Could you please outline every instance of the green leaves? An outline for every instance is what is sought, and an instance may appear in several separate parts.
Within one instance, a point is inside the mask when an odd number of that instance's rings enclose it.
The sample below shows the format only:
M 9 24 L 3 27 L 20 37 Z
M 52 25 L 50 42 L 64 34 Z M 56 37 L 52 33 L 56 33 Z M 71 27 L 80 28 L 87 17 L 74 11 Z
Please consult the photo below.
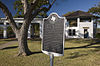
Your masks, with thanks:
M 23 6 L 20 0 L 16 1 L 14 3 L 14 9 L 17 11 L 15 16 L 13 17 L 22 17 L 24 11 L 23 10 Z
M 100 3 L 99 1 L 98 5 L 89 9 L 88 12 L 96 15 L 100 15 Z
M 15 16 L 13 17 L 24 17 L 24 13 L 23 4 L 22 5 L 21 0 L 18 0 L 14 2 L 14 9 L 17 11 Z M 35 9 L 35 10 L 32 10 L 35 11 L 37 9 L 41 7 L 42 7 L 46 6 L 45 7 L 49 6 L 49 0 L 39 0 L 38 4 Z M 43 14 L 43 12 L 39 13 L 38 17 L 45 17 L 46 15 L 45 11 L 46 11 L 45 9 Z M 28 0 L 29 5 L 32 5 L 33 0 Z
M 93 7 L 89 9 L 88 12 L 94 14 L 100 15 L 100 7 Z

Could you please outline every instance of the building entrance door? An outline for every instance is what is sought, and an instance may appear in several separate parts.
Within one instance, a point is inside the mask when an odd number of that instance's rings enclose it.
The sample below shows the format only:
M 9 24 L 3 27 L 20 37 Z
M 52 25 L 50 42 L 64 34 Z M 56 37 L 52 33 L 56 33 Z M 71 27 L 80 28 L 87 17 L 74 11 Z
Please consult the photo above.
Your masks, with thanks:
M 84 38 L 88 38 L 89 35 L 88 30 L 89 29 L 84 29 Z

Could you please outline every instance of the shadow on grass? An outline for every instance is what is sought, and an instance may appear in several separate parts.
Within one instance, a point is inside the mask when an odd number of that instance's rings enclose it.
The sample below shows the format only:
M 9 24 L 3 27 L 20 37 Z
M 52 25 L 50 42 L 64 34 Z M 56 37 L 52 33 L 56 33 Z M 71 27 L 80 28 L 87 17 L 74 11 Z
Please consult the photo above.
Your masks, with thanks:
M 18 46 L 13 46 L 11 47 L 6 47 L 1 49 L 1 50 L 5 50 L 18 48 Z M 33 54 L 38 54 L 42 53 L 42 51 L 39 51 L 35 52 L 31 52 L 28 56 L 32 55 Z
M 98 42 L 88 44 L 88 45 L 76 47 L 72 47 L 64 48 L 64 50 L 74 49 L 87 48 L 100 48 L 100 46 L 91 46 L 93 45 L 100 44 L 100 41 L 96 41 Z
M 36 52 L 31 52 L 31 56 L 33 54 L 38 54 L 42 53 L 42 51 L 38 51 Z
M 96 41 L 98 42 L 88 44 L 88 45 L 76 47 L 72 47 L 64 48 L 64 50 L 79 49 L 84 48 L 97 48 L 95 50 L 91 50 L 91 52 L 96 52 L 100 51 L 100 46 L 92 46 L 95 45 L 100 44 L 100 41 Z M 72 55 L 66 58 L 68 59 L 72 59 L 77 58 L 83 56 L 87 56 L 89 54 L 84 53 L 86 54 L 80 54 L 80 52 L 74 52 L 69 54 Z
M 10 49 L 14 49 L 18 47 L 19 46 L 15 46 L 11 47 L 7 47 L 1 49 L 3 50 Z
M 27 40 L 34 41 L 41 41 L 41 38 L 33 38 L 35 39 L 31 38 L 33 39 L 29 39 Z
M 6 39 L 8 40 L 5 39 L 4 41 L 17 41 L 17 39 L 15 38 L 13 39 Z
M 87 56 L 89 54 L 80 54 L 79 52 L 75 52 L 70 54 L 72 56 L 68 57 L 66 58 L 68 59 L 72 59 L 77 58 L 83 56 Z
M 86 39 L 88 38 L 82 39 L 76 38 L 78 39 L 75 38 L 73 39 L 67 39 L 65 40 L 72 43 L 76 43 L 74 44 L 79 43 L 77 44 L 85 43 L 89 43 L 93 42 L 100 41 L 100 40 L 95 38 L 93 39 L 88 39 L 90 38 Z

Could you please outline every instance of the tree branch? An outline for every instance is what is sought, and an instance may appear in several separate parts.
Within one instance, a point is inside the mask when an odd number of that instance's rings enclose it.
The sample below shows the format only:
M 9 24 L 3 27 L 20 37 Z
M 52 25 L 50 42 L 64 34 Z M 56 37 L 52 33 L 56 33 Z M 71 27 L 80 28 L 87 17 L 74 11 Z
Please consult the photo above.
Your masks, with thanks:
M 48 8 L 44 7 L 37 9 L 31 16 L 31 20 L 30 18 L 31 21 L 36 17 L 39 12 L 46 10 L 47 13 L 55 2 L 57 0 L 53 0 L 51 4 L 50 3 Z
M 24 13 L 24 19 L 25 19 L 25 21 L 22 26 L 20 30 L 24 28 L 24 26 L 27 26 L 25 27 L 26 30 L 28 28 L 30 23 L 31 23 L 30 17 L 33 12 L 33 10 L 35 10 L 37 4 L 38 4 L 39 0 L 34 0 L 33 3 L 30 4 L 29 8 L 27 9 L 27 11 Z M 22 0 L 23 1 L 23 0 Z M 25 0 L 24 1 L 25 1 Z M 23 2 L 24 3 L 24 2 Z
M 57 0 L 53 0 L 51 4 L 49 2 L 49 7 L 47 9 L 47 13 L 49 9 L 50 11 L 50 9 L 55 2 Z
M 28 0 L 21 0 L 21 2 L 25 5 L 23 6 L 24 10 L 24 15 L 27 11 L 29 6 L 28 4 Z
M 5 5 L 0 1 L 0 7 L 3 12 L 7 18 L 9 23 L 10 23 L 11 26 L 14 32 L 15 32 L 19 29 L 18 28 L 13 18 L 11 13 Z
M 36 1 L 38 0 L 33 0 L 33 5 Z
M 38 15 L 39 12 L 46 10 L 46 12 L 48 12 L 56 0 L 53 0 L 51 4 L 49 4 L 49 7 L 47 8 L 46 7 L 39 8 L 35 10 L 34 13 L 32 14 L 33 11 L 35 9 L 32 7 L 32 9 L 29 10 L 25 15 L 25 17 L 24 17 L 26 20 L 29 20 L 29 21 L 26 21 L 26 24 L 23 25 L 27 25 L 30 24 L 32 20 Z M 35 2 L 39 0 L 36 0 Z M 33 5 L 35 7 L 36 5 Z M 38 2 L 37 3 L 38 3 Z M 35 3 L 36 4 L 36 3 Z M 27 18 L 27 19 L 26 18 Z
M 38 5 L 39 0 L 34 0 L 33 3 L 32 2 L 29 8 L 25 14 L 24 18 L 26 18 L 30 16 L 32 14 L 33 10 L 35 10 L 37 3 Z

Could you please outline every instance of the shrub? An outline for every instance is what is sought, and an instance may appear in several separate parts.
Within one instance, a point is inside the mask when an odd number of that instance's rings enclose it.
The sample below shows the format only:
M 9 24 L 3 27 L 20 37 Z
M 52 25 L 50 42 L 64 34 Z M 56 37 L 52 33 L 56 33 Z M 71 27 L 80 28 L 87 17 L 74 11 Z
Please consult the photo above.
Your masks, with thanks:
M 3 38 L 3 29 L 4 28 L 0 27 L 0 38 Z
M 97 33 L 96 36 L 96 38 L 100 38 L 100 33 Z
M 15 35 L 11 27 L 9 25 L 7 28 L 7 34 L 8 38 L 16 37 L 15 36 Z

